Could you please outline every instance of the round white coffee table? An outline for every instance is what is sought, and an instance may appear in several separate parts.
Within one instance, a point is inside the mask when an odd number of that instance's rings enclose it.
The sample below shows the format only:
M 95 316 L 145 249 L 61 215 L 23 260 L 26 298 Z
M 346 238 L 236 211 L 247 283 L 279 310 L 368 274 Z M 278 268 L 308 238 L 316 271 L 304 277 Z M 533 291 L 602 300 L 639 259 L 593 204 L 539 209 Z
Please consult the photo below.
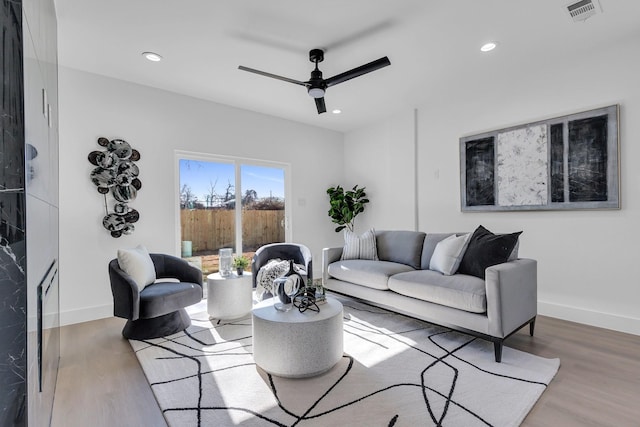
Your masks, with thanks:
M 265 371 L 276 376 L 295 378 L 307 377 L 318 375 L 331 369 L 343 356 L 343 305 L 334 298 L 327 297 L 327 303 L 320 305 L 320 313 L 308 310 L 302 313 L 295 307 L 288 312 L 279 312 L 272 306 L 276 299 L 268 299 L 254 306 L 252 310 L 253 330 L 253 353 L 256 364 Z
M 251 273 L 245 272 L 241 277 L 234 273 L 227 277 L 223 277 L 218 273 L 214 273 L 207 276 L 207 310 L 209 315 L 214 318 L 224 320 L 238 318 L 246 315 L 251 311 L 252 305 L 252 277 Z

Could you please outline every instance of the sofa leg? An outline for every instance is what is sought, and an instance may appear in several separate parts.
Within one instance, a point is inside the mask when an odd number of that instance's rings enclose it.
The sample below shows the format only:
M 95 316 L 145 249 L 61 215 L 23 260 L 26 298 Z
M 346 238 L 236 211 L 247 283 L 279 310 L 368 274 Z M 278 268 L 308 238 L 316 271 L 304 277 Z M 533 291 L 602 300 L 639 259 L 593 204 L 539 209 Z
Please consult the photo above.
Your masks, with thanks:
M 535 323 L 536 319 L 535 316 L 531 322 L 530 322 L 529 326 L 529 330 L 530 336 L 534 336 Z
M 494 346 L 495 360 L 498 364 L 499 363 L 501 362 L 502 354 L 503 342 L 501 341 L 494 341 Z

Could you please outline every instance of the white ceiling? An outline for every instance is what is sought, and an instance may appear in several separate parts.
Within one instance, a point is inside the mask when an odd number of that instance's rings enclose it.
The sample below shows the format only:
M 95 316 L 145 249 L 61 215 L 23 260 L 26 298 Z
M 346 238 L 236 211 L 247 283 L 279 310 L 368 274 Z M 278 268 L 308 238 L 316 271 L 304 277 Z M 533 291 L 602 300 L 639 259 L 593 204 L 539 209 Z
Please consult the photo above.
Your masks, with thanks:
M 461 81 L 482 81 L 500 78 L 501 73 L 534 73 L 536 61 L 568 61 L 640 36 L 640 0 L 601 0 L 604 12 L 578 24 L 572 22 L 564 8 L 565 0 L 323 0 L 55 0 L 58 18 L 59 65 L 66 66 L 338 131 L 353 130 L 398 111 L 423 105 L 434 94 Z M 313 67 L 307 56 L 311 48 L 326 48 L 325 61 L 319 66 L 326 78 L 387 55 L 393 65 L 327 89 L 326 99 L 328 113 L 318 115 L 313 101 L 303 87 L 238 70 L 238 64 L 299 80 L 307 80 Z M 500 42 L 498 49 L 485 55 L 479 51 L 479 46 L 490 39 Z M 161 63 L 151 63 L 140 56 L 142 51 L 155 51 L 165 58 Z M 335 107 L 344 110 L 339 116 L 330 113 Z

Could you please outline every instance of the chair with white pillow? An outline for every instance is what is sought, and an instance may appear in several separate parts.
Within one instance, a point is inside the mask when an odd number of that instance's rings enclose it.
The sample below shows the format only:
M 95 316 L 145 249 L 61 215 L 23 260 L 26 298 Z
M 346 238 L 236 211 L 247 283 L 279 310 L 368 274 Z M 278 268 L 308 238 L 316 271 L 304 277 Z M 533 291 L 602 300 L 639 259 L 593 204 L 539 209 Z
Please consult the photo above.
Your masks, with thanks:
M 261 276 L 260 271 L 263 267 L 267 267 L 268 261 L 277 260 L 293 260 L 294 264 L 302 266 L 304 271 L 300 273 L 306 281 L 312 281 L 313 268 L 312 263 L 312 255 L 310 249 L 304 245 L 293 243 L 273 243 L 262 246 L 256 251 L 252 260 L 251 269 L 253 273 L 252 279 L 254 288 L 257 288 L 258 282 L 258 277 Z M 288 271 L 287 267 L 282 273 Z
M 202 271 L 180 258 L 163 254 L 148 253 L 144 247 L 138 246 L 137 248 L 118 251 L 118 258 L 111 260 L 108 267 L 114 303 L 114 316 L 128 319 L 121 334 L 126 338 L 141 340 L 167 336 L 182 331 L 192 324 L 184 308 L 202 300 Z

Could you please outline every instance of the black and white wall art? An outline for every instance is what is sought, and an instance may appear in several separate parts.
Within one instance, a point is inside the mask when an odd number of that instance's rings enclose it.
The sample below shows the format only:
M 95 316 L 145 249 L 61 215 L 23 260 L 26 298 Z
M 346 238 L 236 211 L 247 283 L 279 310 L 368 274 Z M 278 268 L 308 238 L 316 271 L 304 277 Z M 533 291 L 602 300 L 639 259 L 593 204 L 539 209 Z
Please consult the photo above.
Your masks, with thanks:
M 139 212 L 129 206 L 130 202 L 134 201 L 142 185 L 139 176 L 139 168 L 134 162 L 138 161 L 141 156 L 138 150 L 132 148 L 127 141 L 120 139 L 109 140 L 101 136 L 97 141 L 100 146 L 106 149 L 102 151 L 92 151 L 88 157 L 89 162 L 96 167 L 91 171 L 90 177 L 98 192 L 104 196 L 105 215 L 102 221 L 103 227 L 109 231 L 112 237 L 117 238 L 123 235 L 131 234 L 135 229 L 134 223 L 139 220 Z M 109 213 L 109 202 L 106 194 L 111 194 L 113 198 L 112 207 L 113 212 Z
M 486 211 L 588 209 L 619 209 L 619 159 L 618 104 L 606 107 L 460 138 L 461 208 L 463 212 Z

